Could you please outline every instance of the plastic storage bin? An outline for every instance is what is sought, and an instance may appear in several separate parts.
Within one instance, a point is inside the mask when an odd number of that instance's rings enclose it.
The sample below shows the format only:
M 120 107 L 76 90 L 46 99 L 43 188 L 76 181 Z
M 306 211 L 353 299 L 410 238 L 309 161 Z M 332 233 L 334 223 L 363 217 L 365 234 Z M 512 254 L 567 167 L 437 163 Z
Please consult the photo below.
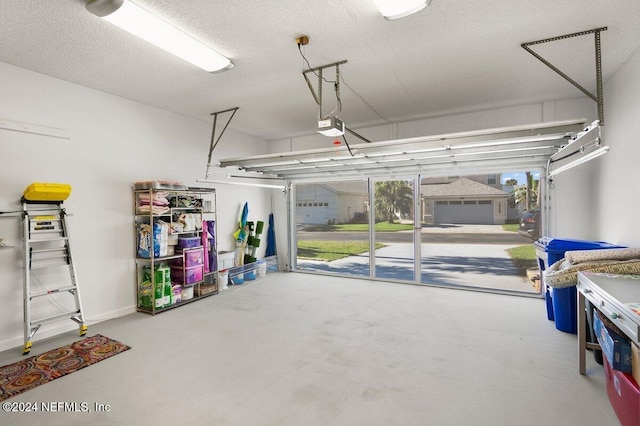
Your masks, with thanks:
M 71 192 L 71 187 L 69 184 L 55 183 L 33 183 L 24 190 L 23 195 L 24 199 L 28 201 L 63 201 L 67 199 Z
M 171 266 L 182 266 L 183 264 L 187 267 L 200 266 L 204 264 L 204 251 L 203 247 L 196 247 L 198 248 L 186 249 L 182 250 L 183 257 L 181 258 L 171 260 L 170 263 Z
M 559 288 L 551 289 L 544 284 L 544 279 L 541 273 L 541 278 L 545 294 L 547 313 L 548 320 L 555 320 L 555 325 L 558 330 L 574 334 L 577 334 L 577 292 L 575 286 L 564 288 Z M 577 250 L 588 250 L 622 248 L 624 247 L 605 242 L 570 239 L 558 239 L 547 237 L 543 237 L 533 243 L 538 257 L 538 265 L 541 272 L 554 263 L 564 258 L 565 252 Z
M 191 300 L 194 296 L 194 288 L 191 286 L 187 287 L 182 287 L 181 290 L 181 301 Z
M 179 237 L 177 246 L 179 249 L 192 248 L 197 247 L 202 245 L 202 241 L 200 237 Z
M 229 270 L 229 275 L 230 283 L 233 285 L 239 285 L 244 283 L 245 282 L 244 271 L 245 269 L 243 265 L 239 266 L 237 266 Z
M 233 268 L 235 263 L 235 252 L 231 251 L 226 252 L 217 252 L 217 260 L 218 270 L 223 270 Z
M 611 404 L 622 426 L 635 426 L 640 425 L 640 388 L 632 375 L 624 373 L 620 371 L 613 370 L 606 357 L 604 363 L 606 382 L 607 394 Z
M 219 271 L 218 272 L 218 277 L 219 289 L 227 289 L 228 287 L 228 283 L 229 279 L 228 270 L 221 270 Z
M 185 285 L 189 285 L 203 280 L 203 266 L 195 266 L 193 267 L 171 267 L 171 275 L 174 282 L 179 283 Z

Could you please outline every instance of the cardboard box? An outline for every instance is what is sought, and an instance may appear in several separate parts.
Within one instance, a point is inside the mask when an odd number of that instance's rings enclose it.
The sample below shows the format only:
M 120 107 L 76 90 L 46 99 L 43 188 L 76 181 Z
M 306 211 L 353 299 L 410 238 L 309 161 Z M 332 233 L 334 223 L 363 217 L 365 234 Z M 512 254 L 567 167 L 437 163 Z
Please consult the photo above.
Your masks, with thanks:
M 615 370 L 630 374 L 632 373 L 632 367 L 631 344 L 629 340 L 606 328 L 594 309 L 593 320 L 593 328 L 603 353 L 614 371 Z
M 196 288 L 195 291 L 197 296 L 203 296 L 213 292 L 217 292 L 218 290 L 217 284 L 208 285 L 202 284 Z

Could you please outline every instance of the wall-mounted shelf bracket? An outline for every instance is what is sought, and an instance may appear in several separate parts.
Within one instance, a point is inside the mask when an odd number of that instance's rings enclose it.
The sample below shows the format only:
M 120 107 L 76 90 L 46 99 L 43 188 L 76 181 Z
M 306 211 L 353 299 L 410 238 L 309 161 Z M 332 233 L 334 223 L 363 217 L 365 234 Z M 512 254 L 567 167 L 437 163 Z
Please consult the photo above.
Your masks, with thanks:
M 521 47 L 527 51 L 562 77 L 581 91 L 597 103 L 598 107 L 598 113 L 599 125 L 604 126 L 604 112 L 601 57 L 601 53 L 600 32 L 607 30 L 607 26 L 595 29 L 564 35 L 545 39 L 521 44 Z M 595 55 L 596 69 L 596 93 L 595 95 L 586 89 L 570 77 L 530 48 L 529 46 L 586 35 L 594 34 Z

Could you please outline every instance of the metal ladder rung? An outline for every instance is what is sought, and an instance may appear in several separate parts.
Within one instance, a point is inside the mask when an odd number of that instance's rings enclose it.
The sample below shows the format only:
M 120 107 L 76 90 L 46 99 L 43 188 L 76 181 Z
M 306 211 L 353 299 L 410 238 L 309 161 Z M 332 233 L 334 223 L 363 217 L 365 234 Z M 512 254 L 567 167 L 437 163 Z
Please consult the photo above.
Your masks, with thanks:
M 59 247 L 43 249 L 32 249 L 31 252 L 32 255 L 37 254 L 51 252 L 61 251 L 65 251 L 67 250 L 66 246 L 62 246 L 64 247 Z
M 58 293 L 59 292 L 69 291 L 73 290 L 74 291 L 78 288 L 75 286 L 67 286 L 69 287 L 64 287 L 56 289 L 50 290 L 46 290 L 35 292 L 30 293 L 30 298 L 40 297 L 40 296 Z
M 77 317 L 80 313 L 80 311 L 70 311 L 70 312 L 54 315 L 36 320 L 30 322 L 30 326 L 33 327 L 33 326 L 62 319 L 72 319 Z
M 48 228 L 63 229 L 63 226 L 61 221 L 36 222 L 31 221 L 29 224 L 29 229 L 34 230 L 38 230 L 38 228 L 46 229 Z
M 52 226 L 39 226 L 29 229 L 31 230 L 31 234 L 41 234 L 52 233 L 56 232 L 60 233 L 62 232 L 62 228 L 56 228 Z
M 60 241 L 67 241 L 68 239 L 68 237 L 58 237 L 56 238 L 51 238 L 33 239 L 29 239 L 28 242 L 31 243 L 53 242 Z
M 39 263 L 48 261 L 63 260 L 67 263 L 67 257 L 66 253 L 62 253 L 64 254 L 55 255 L 43 256 L 32 256 L 31 259 L 31 263 Z
M 30 268 L 28 269 L 33 270 L 34 270 L 52 267 L 57 266 L 67 266 L 69 265 L 65 262 L 53 263 L 55 262 L 46 262 L 48 263 L 44 263 L 35 265 L 32 264 Z

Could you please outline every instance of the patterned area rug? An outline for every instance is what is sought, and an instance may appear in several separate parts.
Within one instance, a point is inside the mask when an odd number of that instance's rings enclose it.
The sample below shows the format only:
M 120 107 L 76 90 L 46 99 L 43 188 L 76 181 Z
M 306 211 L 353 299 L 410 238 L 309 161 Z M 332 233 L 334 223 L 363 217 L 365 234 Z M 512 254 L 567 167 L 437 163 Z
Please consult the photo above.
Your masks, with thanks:
M 119 342 L 100 335 L 95 335 L 73 343 L 20 361 L 15 363 L 0 367 L 0 402 L 48 382 L 96 363 L 130 349 L 130 347 Z

